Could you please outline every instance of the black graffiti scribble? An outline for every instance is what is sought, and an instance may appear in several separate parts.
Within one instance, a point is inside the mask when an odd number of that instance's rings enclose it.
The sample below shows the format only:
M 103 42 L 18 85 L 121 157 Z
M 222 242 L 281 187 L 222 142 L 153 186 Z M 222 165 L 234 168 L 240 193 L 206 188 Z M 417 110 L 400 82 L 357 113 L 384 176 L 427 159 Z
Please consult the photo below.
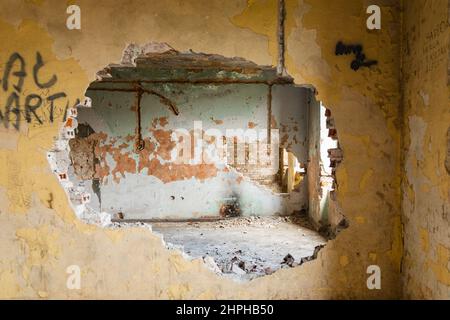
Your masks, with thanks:
M 50 102 L 50 122 L 53 122 L 54 118 L 54 101 L 57 99 L 61 98 L 66 97 L 66 94 L 64 92 L 60 92 L 55 94 L 54 94 L 48 97 L 47 100 L 48 101 Z
M 36 62 L 33 68 L 33 74 L 34 80 L 37 86 L 42 89 L 48 88 L 53 86 L 57 81 L 57 76 L 53 75 L 51 79 L 49 81 L 45 83 L 41 83 L 38 79 L 38 73 L 39 71 L 44 65 L 41 54 L 38 51 L 36 54 Z
M 43 101 L 43 100 L 39 95 L 35 94 L 31 94 L 26 97 L 25 104 L 25 117 L 27 122 L 30 123 L 31 121 L 31 112 L 40 124 L 43 124 L 43 121 L 37 116 L 36 111 L 41 105 Z M 33 101 L 34 100 L 37 102 L 32 103 Z
M 14 124 L 13 122 L 14 129 L 19 130 L 20 113 L 19 98 L 18 94 L 14 91 L 8 98 L 6 104 L 6 113 L 8 116 L 11 112 L 16 116 L 16 120 Z M 6 128 L 10 127 L 9 126 L 9 120 L 8 123 L 5 123 Z M 14 108 L 11 107 L 14 105 Z
M 26 96 L 21 110 L 21 93 L 27 76 L 26 67 L 26 61 L 19 53 L 15 52 L 9 58 L 7 62 L 0 82 L 4 92 L 12 90 L 7 97 L 4 111 L 4 115 L 0 109 L 0 119 L 4 124 L 5 128 L 9 128 L 10 124 L 17 130 L 19 130 L 22 116 L 27 123 L 31 123 L 34 118 L 41 126 L 44 122 L 42 115 L 46 112 L 41 112 L 41 116 L 38 116 L 37 110 L 45 105 L 48 105 L 48 117 L 45 119 L 53 123 L 54 121 L 56 104 L 62 99 L 67 97 L 66 92 L 56 92 L 46 97 L 36 93 L 31 93 Z M 39 73 L 45 66 L 41 53 L 37 50 L 32 72 L 34 83 L 39 91 L 45 90 L 47 95 L 49 91 L 57 82 L 59 78 L 55 75 L 52 75 L 49 80 L 45 81 L 39 77 Z M 69 108 L 69 100 L 65 105 L 63 117 L 62 121 L 66 121 L 67 117 L 67 111 Z M 78 98 L 74 105 L 74 107 L 80 103 Z
M 8 83 L 12 68 L 17 60 L 18 61 L 20 62 L 20 70 L 18 71 L 13 72 L 13 75 L 19 78 L 17 84 L 12 86 L 19 92 L 21 92 L 26 74 L 27 76 L 25 69 L 25 61 L 21 55 L 17 53 L 13 53 L 10 57 L 7 63 L 5 68 L 4 73 L 2 80 L 2 86 L 5 93 L 8 89 Z
M 362 67 L 369 67 L 378 63 L 378 61 L 374 60 L 366 60 L 366 56 L 363 52 L 363 46 L 358 44 L 356 45 L 346 45 L 340 41 L 336 44 L 336 48 L 335 52 L 336 56 L 355 54 L 355 59 L 351 63 L 350 67 L 355 71 L 359 70 Z

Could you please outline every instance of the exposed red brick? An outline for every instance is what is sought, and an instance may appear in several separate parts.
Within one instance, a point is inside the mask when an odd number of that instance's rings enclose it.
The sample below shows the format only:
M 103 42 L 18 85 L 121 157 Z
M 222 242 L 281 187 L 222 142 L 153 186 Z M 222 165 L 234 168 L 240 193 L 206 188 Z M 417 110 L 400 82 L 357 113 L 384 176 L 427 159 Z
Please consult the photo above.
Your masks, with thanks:
M 140 172 L 145 168 L 149 168 L 151 163 L 150 162 L 150 157 L 153 153 L 155 150 L 155 145 L 149 138 L 145 138 L 144 141 L 145 144 L 144 149 L 139 152 L 139 157 L 138 172 Z
M 168 123 L 168 118 L 166 117 L 159 117 L 161 118 L 157 118 L 153 119 L 152 123 L 152 127 L 155 128 L 159 125 L 158 124 L 162 127 L 165 127 Z
M 271 128 L 273 129 L 277 129 L 278 125 L 274 115 L 271 115 Z
M 256 123 L 252 122 L 248 122 L 248 128 L 252 129 L 256 127 L 258 125 Z
M 116 148 L 118 149 L 114 149 L 114 152 L 113 157 L 116 163 L 116 166 L 112 171 L 113 178 L 116 183 L 120 183 L 120 177 L 117 177 L 116 173 L 120 173 L 123 178 L 125 177 L 125 172 L 134 173 L 136 173 L 136 161 L 131 157 L 129 152 L 124 154 L 121 153 L 121 148 Z
M 175 181 L 184 180 L 194 178 L 201 180 L 203 180 L 217 176 L 218 170 L 216 166 L 212 164 L 187 165 L 183 164 L 173 164 L 167 163 L 162 165 L 159 160 L 154 158 L 148 162 L 148 175 L 154 176 L 162 181 L 162 182 L 167 183 Z
M 72 127 L 73 123 L 73 119 L 72 118 L 68 118 L 65 124 L 65 127 Z
M 153 129 L 149 130 L 151 131 L 158 144 L 156 151 L 156 152 L 162 159 L 167 160 L 171 160 L 171 151 L 175 148 L 176 144 L 176 142 L 172 140 L 172 130 Z

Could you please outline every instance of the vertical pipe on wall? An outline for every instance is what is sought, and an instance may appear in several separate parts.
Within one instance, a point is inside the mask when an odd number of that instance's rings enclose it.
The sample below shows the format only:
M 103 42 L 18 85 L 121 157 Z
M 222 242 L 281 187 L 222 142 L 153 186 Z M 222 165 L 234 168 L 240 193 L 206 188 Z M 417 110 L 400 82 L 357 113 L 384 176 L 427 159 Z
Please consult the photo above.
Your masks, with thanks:
M 271 155 L 271 145 L 272 141 L 271 137 L 271 133 L 272 113 L 272 87 L 271 83 L 268 87 L 267 106 L 267 145 L 267 155 Z
M 144 142 L 142 138 L 142 136 L 141 129 L 142 131 L 141 122 L 141 100 L 143 92 L 142 88 L 138 83 L 135 87 L 135 106 L 136 118 L 135 139 L 134 148 L 137 153 L 143 150 L 144 148 Z
M 283 76 L 285 72 L 285 17 L 286 13 L 285 6 L 285 0 L 278 0 L 278 56 L 277 73 L 279 76 Z

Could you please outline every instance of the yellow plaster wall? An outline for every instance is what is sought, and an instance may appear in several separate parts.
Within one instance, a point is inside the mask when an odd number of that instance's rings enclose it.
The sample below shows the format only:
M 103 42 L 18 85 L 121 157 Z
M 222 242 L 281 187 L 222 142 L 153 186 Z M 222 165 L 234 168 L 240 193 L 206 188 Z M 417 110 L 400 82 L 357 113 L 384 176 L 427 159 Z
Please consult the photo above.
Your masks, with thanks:
M 400 270 L 403 249 L 400 207 L 400 87 L 400 3 L 394 0 L 379 1 L 383 12 L 383 27 L 381 31 L 369 31 L 365 28 L 367 0 L 287 0 L 287 68 L 298 84 L 312 84 L 318 91 L 318 97 L 333 111 L 345 160 L 338 170 L 338 201 L 351 226 L 329 243 L 316 260 L 294 269 L 284 269 L 272 275 L 242 285 L 219 277 L 206 269 L 200 261 L 186 261 L 179 253 L 165 249 L 158 237 L 143 229 L 105 230 L 79 222 L 70 208 L 64 192 L 49 167 L 45 157 L 59 128 L 63 104 L 57 106 L 58 119 L 53 123 L 22 125 L 20 132 L 0 128 L 0 298 L 259 298 L 263 299 L 354 298 L 397 298 L 401 297 Z M 110 62 L 119 62 L 123 48 L 131 42 L 163 41 L 180 50 L 190 49 L 230 56 L 241 56 L 260 64 L 273 64 L 276 60 L 275 40 L 276 22 L 275 0 L 217 0 L 76 1 L 82 12 L 82 31 L 68 31 L 65 26 L 67 1 L 46 0 L 36 1 L 1 0 L 0 5 L 0 75 L 9 56 L 16 51 L 26 58 L 28 74 L 22 96 L 36 90 L 31 76 L 36 50 L 40 51 L 46 63 L 39 76 L 47 80 L 53 73 L 59 77 L 53 90 L 66 92 L 70 102 L 81 96 L 96 72 Z M 351 56 L 334 56 L 334 47 L 338 40 L 362 44 L 368 57 L 380 61 L 376 67 L 355 72 L 350 69 Z M 382 290 L 368 290 L 366 268 L 373 264 L 380 265 L 382 273 Z M 79 265 L 82 273 L 81 290 L 68 290 L 66 268 L 71 265 Z M 440 263 L 445 257 L 445 251 L 440 251 L 441 255 L 430 259 L 430 268 L 440 272 Z M 0 90 L 0 107 L 5 104 L 6 94 Z
M 403 172 L 403 200 L 402 204 L 404 216 L 405 241 L 403 286 L 405 298 L 450 299 L 450 226 L 449 222 L 450 204 L 450 176 L 444 167 L 447 153 L 447 132 L 450 126 L 450 117 L 449 80 L 447 72 L 449 65 L 449 0 L 427 0 L 425 1 L 404 1 L 404 31 L 402 53 L 404 95 L 403 100 L 404 115 Z

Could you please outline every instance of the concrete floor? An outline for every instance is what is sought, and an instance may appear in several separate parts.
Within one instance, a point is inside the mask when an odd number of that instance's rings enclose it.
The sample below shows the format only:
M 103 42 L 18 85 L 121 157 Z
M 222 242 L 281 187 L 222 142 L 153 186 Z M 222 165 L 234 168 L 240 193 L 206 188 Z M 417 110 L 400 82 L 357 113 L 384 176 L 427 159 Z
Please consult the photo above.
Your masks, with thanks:
M 208 265 L 218 273 L 235 278 L 246 280 L 272 273 L 281 268 L 295 267 L 314 255 L 316 247 L 323 246 L 327 240 L 311 229 L 305 217 L 241 217 L 212 222 L 175 222 L 151 223 L 153 231 L 162 234 L 165 242 L 183 248 L 183 251 L 193 258 L 203 258 Z

